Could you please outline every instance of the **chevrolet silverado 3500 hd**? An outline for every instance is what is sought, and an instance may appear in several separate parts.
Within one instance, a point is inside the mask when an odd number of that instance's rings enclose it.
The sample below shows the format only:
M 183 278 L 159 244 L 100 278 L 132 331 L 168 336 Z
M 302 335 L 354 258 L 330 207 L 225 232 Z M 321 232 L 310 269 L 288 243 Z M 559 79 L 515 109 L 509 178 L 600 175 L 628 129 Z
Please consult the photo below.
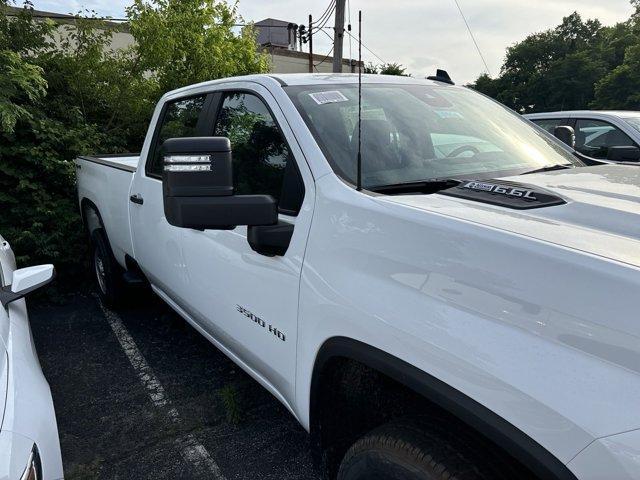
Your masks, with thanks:
M 277 398 L 311 434 L 314 455 L 325 477 L 343 480 L 479 478 L 488 479 L 639 479 L 640 471 L 640 168 L 621 165 L 585 166 L 560 144 L 513 112 L 475 92 L 446 82 L 364 75 L 359 103 L 357 75 L 258 75 L 206 82 L 167 93 L 157 106 L 140 156 L 78 157 L 78 200 L 94 249 L 94 266 L 102 300 L 112 305 L 120 301 L 129 280 L 143 278 L 162 299 Z

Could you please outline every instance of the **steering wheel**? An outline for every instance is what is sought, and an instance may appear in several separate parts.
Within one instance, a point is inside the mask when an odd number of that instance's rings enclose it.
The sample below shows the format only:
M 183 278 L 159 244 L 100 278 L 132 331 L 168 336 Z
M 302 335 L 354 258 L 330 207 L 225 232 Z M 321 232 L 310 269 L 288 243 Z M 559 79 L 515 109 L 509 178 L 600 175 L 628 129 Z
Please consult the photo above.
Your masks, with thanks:
M 479 149 L 471 145 L 463 145 L 455 149 L 447 155 L 447 158 L 451 158 L 460 156 L 463 153 L 469 151 L 467 152 L 472 152 L 474 155 L 480 153 Z

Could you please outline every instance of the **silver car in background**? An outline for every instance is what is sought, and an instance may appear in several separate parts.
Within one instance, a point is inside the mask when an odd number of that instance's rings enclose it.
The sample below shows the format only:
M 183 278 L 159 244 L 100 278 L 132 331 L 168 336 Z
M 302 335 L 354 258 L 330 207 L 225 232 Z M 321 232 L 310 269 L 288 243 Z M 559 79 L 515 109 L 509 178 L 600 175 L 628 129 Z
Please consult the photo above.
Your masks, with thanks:
M 14 255 L 8 243 L 0 235 L 0 480 L 50 480 L 63 478 L 63 471 L 56 419 L 49 386 L 42 372 L 33 342 L 24 296 L 49 283 L 54 277 L 54 267 L 50 264 L 16 270 Z
M 528 119 L 553 135 L 557 127 L 571 127 L 575 132 L 575 149 L 581 154 L 596 160 L 630 162 L 640 162 L 640 112 L 636 111 L 562 111 L 560 112 L 539 113 L 523 115 Z

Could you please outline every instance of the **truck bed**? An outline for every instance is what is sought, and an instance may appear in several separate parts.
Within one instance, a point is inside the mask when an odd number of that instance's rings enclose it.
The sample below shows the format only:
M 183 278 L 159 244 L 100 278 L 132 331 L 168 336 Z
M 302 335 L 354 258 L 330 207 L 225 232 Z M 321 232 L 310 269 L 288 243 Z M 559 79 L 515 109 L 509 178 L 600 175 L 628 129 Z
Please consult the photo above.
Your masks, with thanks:
M 139 159 L 139 154 L 127 153 L 123 154 L 114 154 L 90 156 L 81 156 L 77 158 L 87 161 L 104 165 L 121 170 L 132 172 L 136 171 Z

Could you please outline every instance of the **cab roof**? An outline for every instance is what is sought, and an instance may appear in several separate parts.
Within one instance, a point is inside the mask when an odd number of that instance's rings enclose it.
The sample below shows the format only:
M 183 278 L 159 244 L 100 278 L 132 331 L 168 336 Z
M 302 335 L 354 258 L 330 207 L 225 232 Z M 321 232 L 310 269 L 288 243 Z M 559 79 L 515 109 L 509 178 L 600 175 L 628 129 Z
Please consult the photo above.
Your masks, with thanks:
M 303 85 L 340 84 L 358 84 L 358 73 L 329 73 L 299 74 L 295 74 L 268 74 L 267 76 L 275 79 L 284 85 L 290 86 Z M 389 75 L 367 74 L 362 74 L 362 82 L 369 84 L 412 84 L 429 85 L 442 84 L 440 82 L 424 79 L 417 79 L 412 77 Z
M 348 73 L 333 73 L 327 74 L 321 73 L 311 74 L 307 73 L 305 74 L 261 74 L 231 77 L 213 80 L 183 87 L 166 93 L 162 98 L 165 99 L 173 97 L 177 95 L 183 95 L 191 90 L 233 82 L 256 82 L 264 85 L 269 83 L 273 85 L 276 81 L 281 86 L 318 85 L 331 85 L 358 84 L 358 74 Z M 362 74 L 362 80 L 363 84 L 389 84 L 412 85 L 436 85 L 453 87 L 445 83 L 426 79 L 419 79 L 411 77 L 389 75 L 367 74 Z
M 624 118 L 631 118 L 640 117 L 640 111 L 629 111 L 585 110 L 574 110 L 572 111 L 567 111 L 545 112 L 533 113 L 524 115 L 527 118 L 563 118 L 569 116 L 573 117 L 578 116 L 603 115 Z

